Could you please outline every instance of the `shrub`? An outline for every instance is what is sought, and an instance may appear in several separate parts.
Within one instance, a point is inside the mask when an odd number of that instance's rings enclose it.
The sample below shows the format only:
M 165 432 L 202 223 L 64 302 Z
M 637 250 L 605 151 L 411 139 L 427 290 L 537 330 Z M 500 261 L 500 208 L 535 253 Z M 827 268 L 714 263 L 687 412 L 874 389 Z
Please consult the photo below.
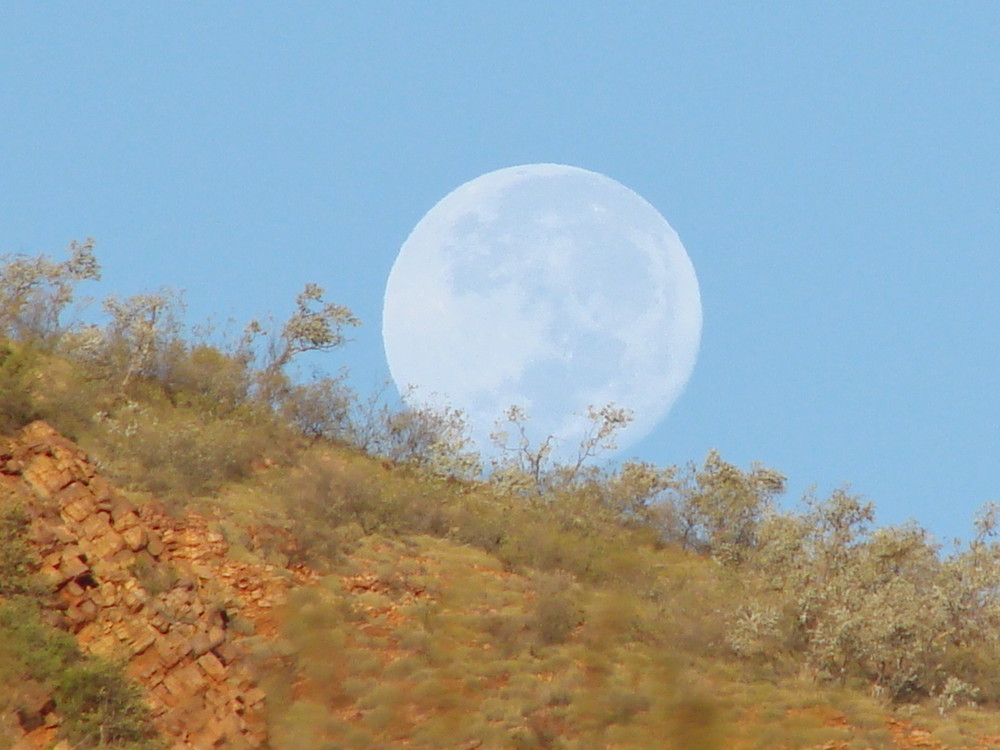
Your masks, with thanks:
M 252 373 L 245 362 L 238 357 L 226 353 L 213 346 L 199 344 L 184 349 L 167 362 L 164 374 L 164 386 L 173 401 L 183 407 L 191 407 L 213 416 L 224 417 L 231 415 L 249 402 Z
M 341 557 L 345 535 L 337 527 L 358 527 L 365 536 L 382 531 L 396 532 L 410 529 L 410 521 L 414 520 L 408 509 L 412 499 L 405 493 L 394 492 L 380 481 L 371 464 L 364 459 L 338 458 L 328 454 L 314 453 L 280 485 L 280 498 L 290 531 L 297 545 L 296 562 L 327 567 Z
M 17 597 L 0 605 L 0 677 L 6 685 L 18 684 L 35 685 L 39 691 L 54 694 L 55 709 L 63 718 L 61 733 L 80 750 L 99 747 L 150 750 L 161 747 L 150 721 L 150 715 L 138 687 L 128 680 L 117 665 L 81 655 L 72 637 L 43 623 L 37 602 L 24 597 Z
M 128 680 L 116 665 L 93 658 L 74 666 L 61 674 L 56 686 L 56 708 L 64 718 L 62 731 L 70 742 L 80 748 L 112 747 L 135 743 L 150 747 L 156 736 L 150 724 L 150 713 L 143 701 L 140 689 Z
M 708 552 L 725 563 L 739 563 L 757 543 L 760 523 L 772 506 L 774 498 L 784 492 L 785 478 L 779 473 L 756 464 L 747 473 L 723 460 L 716 451 L 711 451 L 700 470 L 692 466 L 685 481 L 679 485 L 677 501 L 684 544 L 694 549 Z
M 315 440 L 322 438 L 333 441 L 354 442 L 353 410 L 357 396 L 345 383 L 345 376 L 336 378 L 323 377 L 304 384 L 290 386 L 280 405 L 281 411 L 290 422 L 305 435 Z
M 35 372 L 36 383 L 43 384 L 34 394 L 34 403 L 37 410 L 37 417 L 48 422 L 62 434 L 74 440 L 83 441 L 93 437 L 95 421 L 111 407 L 113 399 L 107 382 L 95 376 L 79 363 L 68 359 L 58 351 L 40 355 Z
M 103 425 L 99 451 L 105 463 L 119 480 L 135 488 L 163 495 L 198 495 L 215 491 L 225 483 L 248 477 L 255 462 L 273 450 L 275 441 L 273 423 L 246 421 L 236 417 L 214 418 L 202 412 L 134 404 L 123 409 Z
M 10 341 L 0 341 L 0 434 L 12 433 L 40 415 L 34 400 L 32 384 L 38 354 L 28 346 L 15 344 Z
M 536 585 L 537 597 L 534 604 L 534 610 L 530 623 L 542 645 L 551 645 L 564 643 L 572 632 L 582 621 L 582 613 L 571 591 L 572 579 L 565 575 L 549 575 L 539 579 Z
M 28 515 L 20 505 L 14 504 L 8 499 L 0 510 L 0 598 L 29 593 L 40 593 L 42 586 L 34 577 L 38 557 L 25 537 L 30 521 Z
M 71 636 L 46 626 L 42 622 L 37 603 L 25 597 L 16 597 L 0 605 L 0 661 L 4 666 L 4 671 L 16 682 L 17 675 L 49 683 L 71 664 L 80 658 Z

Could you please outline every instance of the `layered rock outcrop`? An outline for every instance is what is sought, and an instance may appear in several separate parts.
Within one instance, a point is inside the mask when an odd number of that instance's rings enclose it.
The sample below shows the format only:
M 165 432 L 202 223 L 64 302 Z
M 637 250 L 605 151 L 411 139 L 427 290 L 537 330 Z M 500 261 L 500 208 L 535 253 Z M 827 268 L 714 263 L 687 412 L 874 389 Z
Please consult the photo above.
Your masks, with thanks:
M 43 422 L 35 422 L 0 448 L 0 502 L 19 499 L 31 515 L 30 533 L 42 561 L 41 574 L 56 591 L 57 608 L 50 614 L 56 622 L 75 636 L 82 651 L 125 661 L 127 673 L 145 687 L 155 724 L 174 749 L 256 748 L 265 746 L 264 692 L 258 685 L 243 639 L 256 624 L 267 627 L 268 615 L 297 581 L 284 569 L 229 559 L 227 542 L 202 518 L 193 514 L 175 520 L 154 504 L 134 505 L 98 473 L 83 451 Z M 50 703 L 39 706 L 40 715 L 29 721 L 17 748 L 47 747 L 57 733 L 58 723 Z

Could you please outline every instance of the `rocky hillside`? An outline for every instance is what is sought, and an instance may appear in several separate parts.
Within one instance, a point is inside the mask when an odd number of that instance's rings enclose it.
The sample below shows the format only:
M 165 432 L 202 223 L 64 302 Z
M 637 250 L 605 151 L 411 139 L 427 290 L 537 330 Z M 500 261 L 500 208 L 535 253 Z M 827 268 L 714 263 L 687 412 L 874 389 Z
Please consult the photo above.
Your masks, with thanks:
M 662 558 L 671 568 L 669 607 L 659 609 L 612 588 L 592 587 L 568 574 L 512 569 L 489 552 L 432 535 L 364 533 L 359 525 L 335 572 L 323 578 L 305 569 L 267 564 L 226 541 L 214 520 L 189 510 L 175 517 L 154 501 L 134 503 L 102 477 L 83 451 L 44 422 L 33 422 L 0 445 L 0 506 L 27 510 L 26 536 L 42 586 L 43 621 L 71 637 L 81 653 L 119 664 L 139 689 L 153 728 L 170 750 L 225 748 L 584 748 L 629 747 L 844 750 L 996 748 L 1000 743 L 990 712 L 957 708 L 936 723 L 932 713 L 904 716 L 864 693 L 847 688 L 817 689 L 809 679 L 746 678 L 715 652 L 701 653 L 684 642 L 703 639 L 707 613 L 720 570 L 700 557 L 679 554 Z M 54 689 L 16 692 L 0 712 L 0 748 L 74 750 L 67 727 L 75 717 L 60 714 L 61 701 Z M 662 638 L 649 635 L 654 623 L 668 634 Z M 76 745 L 76 750 L 100 746 L 100 739 Z
M 257 685 L 237 629 L 268 631 L 271 611 L 283 599 L 295 576 L 287 570 L 229 559 L 225 541 L 194 513 L 175 520 L 151 503 L 136 508 L 97 473 L 85 454 L 43 422 L 34 422 L 0 449 L 0 495 L 5 503 L 21 501 L 31 515 L 30 538 L 38 548 L 42 576 L 56 591 L 56 600 L 48 615 L 52 623 L 73 634 L 83 652 L 126 662 L 126 672 L 145 688 L 155 725 L 173 748 L 257 748 L 266 743 L 262 709 L 265 694 Z M 25 707 L 6 719 L 5 731 L 15 738 L 15 749 L 50 747 L 61 723 L 51 700 L 41 695 L 34 706 Z M 254 627 L 233 628 L 241 619 Z

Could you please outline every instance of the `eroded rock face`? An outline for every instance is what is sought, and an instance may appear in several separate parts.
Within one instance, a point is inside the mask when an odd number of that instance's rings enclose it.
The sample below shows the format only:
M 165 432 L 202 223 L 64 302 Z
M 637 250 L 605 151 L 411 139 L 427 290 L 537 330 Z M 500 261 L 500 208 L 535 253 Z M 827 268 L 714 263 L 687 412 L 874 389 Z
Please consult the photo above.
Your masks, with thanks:
M 229 560 L 227 543 L 194 513 L 178 521 L 151 503 L 136 507 L 98 474 L 84 452 L 43 422 L 34 422 L 0 448 L 0 502 L 19 496 L 32 517 L 31 535 L 42 560 L 41 574 L 56 590 L 61 609 L 53 615 L 61 626 L 73 634 L 83 652 L 125 660 L 127 673 L 145 687 L 156 725 L 174 748 L 259 748 L 267 743 L 263 714 L 264 692 L 258 687 L 248 655 L 231 624 L 237 615 L 251 622 L 265 620 L 270 609 L 280 604 L 294 581 L 287 571 L 264 565 Z M 39 727 L 22 726 L 24 737 L 18 747 L 41 747 L 51 740 L 58 718 L 42 713 Z

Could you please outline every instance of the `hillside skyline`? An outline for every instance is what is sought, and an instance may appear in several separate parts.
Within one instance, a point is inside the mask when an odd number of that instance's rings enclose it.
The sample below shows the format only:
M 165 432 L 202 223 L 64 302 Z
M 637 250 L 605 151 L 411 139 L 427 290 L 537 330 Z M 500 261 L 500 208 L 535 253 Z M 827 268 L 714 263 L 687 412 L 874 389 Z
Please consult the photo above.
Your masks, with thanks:
M 388 375 L 379 332 L 382 297 L 391 264 L 414 224 L 447 192 L 479 174 L 520 163 L 554 161 L 598 171 L 640 192 L 675 226 L 697 269 L 706 310 L 699 365 L 667 420 L 632 453 L 661 465 L 699 462 L 713 448 L 739 466 L 757 461 L 789 475 L 790 502 L 815 483 L 821 495 L 846 482 L 876 504 L 883 525 L 914 518 L 942 540 L 971 536 L 974 511 L 997 496 L 993 468 L 1000 445 L 1000 395 L 995 386 L 1000 346 L 998 171 L 999 58 L 994 41 L 1000 10 L 988 4 L 900 10 L 852 2 L 820 10 L 786 2 L 750 10 L 691 3 L 668 9 L 645 3 L 627 10 L 519 3 L 495 10 L 448 3 L 431 11 L 377 3 L 358 8 L 318 5 L 280 12 L 255 3 L 241 8 L 136 8 L 116 1 L 85 9 L 10 8 L 1 31 L 0 144 L 0 252 L 61 256 L 69 240 L 95 237 L 105 279 L 83 292 L 128 295 L 165 285 L 184 290 L 189 322 L 287 315 L 304 283 L 315 282 L 363 320 L 346 348 L 311 363 L 333 374 L 345 364 L 360 391 L 374 390 Z

